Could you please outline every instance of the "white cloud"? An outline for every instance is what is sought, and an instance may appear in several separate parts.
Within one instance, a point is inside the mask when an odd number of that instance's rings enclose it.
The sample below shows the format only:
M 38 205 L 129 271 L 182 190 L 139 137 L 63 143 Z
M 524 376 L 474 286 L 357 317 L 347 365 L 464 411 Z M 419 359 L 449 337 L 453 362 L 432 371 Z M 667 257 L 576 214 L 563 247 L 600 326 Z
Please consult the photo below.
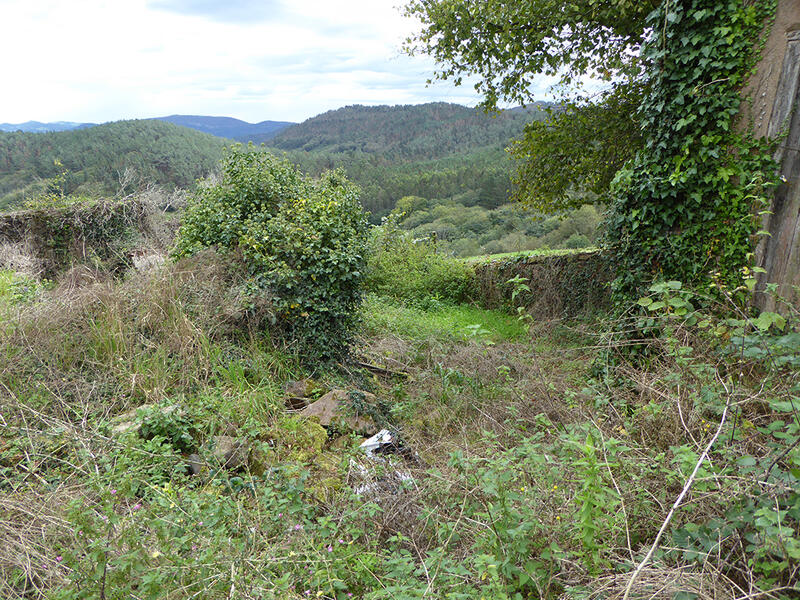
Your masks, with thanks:
M 446 83 L 424 86 L 434 67 L 427 58 L 401 55 L 400 43 L 417 25 L 402 16 L 394 0 L 306 0 L 302 2 L 279 0 L 117 0 L 0 0 L 0 18 L 5 25 L 0 41 L 0 76 L 4 90 L 0 97 L 0 122 L 71 120 L 96 122 L 126 118 L 141 118 L 178 113 L 224 115 L 255 121 L 268 119 L 297 121 L 346 104 L 407 104 L 438 100 L 475 104 L 479 99 L 468 83 L 458 89 Z

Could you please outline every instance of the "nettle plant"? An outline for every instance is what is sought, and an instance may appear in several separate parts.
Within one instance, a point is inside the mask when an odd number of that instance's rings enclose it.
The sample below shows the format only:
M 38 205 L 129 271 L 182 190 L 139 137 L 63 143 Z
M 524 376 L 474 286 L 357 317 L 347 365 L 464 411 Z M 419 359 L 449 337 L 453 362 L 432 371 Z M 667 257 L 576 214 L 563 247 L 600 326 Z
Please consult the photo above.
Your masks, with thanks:
M 175 251 L 177 257 L 189 256 L 207 247 L 240 252 L 249 272 L 248 295 L 253 301 L 269 300 L 277 328 L 287 340 L 297 341 L 306 359 L 335 359 L 347 351 L 361 298 L 368 229 L 368 223 L 359 201 L 357 187 L 348 181 L 341 171 L 326 172 L 317 181 L 306 177 L 287 161 L 251 147 L 236 145 L 229 149 L 221 164 L 221 181 L 205 186 L 191 199 L 179 233 Z

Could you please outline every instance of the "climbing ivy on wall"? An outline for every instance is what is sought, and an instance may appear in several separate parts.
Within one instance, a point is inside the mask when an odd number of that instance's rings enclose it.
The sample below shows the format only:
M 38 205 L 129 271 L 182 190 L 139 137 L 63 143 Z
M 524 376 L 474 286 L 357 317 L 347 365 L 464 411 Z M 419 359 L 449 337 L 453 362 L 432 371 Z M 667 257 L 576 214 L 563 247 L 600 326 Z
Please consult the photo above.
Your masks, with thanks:
M 774 185 L 777 171 L 767 142 L 756 140 L 736 129 L 735 122 L 741 106 L 740 91 L 758 58 L 760 34 L 775 11 L 775 0 L 667 0 L 647 18 L 653 31 L 642 52 L 650 63 L 648 91 L 640 108 L 640 123 L 645 136 L 644 148 L 615 177 L 607 226 L 607 242 L 619 268 L 612 288 L 618 300 L 635 295 L 654 279 L 675 279 L 697 285 L 713 279 L 734 286 L 751 250 L 758 225 L 756 201 Z

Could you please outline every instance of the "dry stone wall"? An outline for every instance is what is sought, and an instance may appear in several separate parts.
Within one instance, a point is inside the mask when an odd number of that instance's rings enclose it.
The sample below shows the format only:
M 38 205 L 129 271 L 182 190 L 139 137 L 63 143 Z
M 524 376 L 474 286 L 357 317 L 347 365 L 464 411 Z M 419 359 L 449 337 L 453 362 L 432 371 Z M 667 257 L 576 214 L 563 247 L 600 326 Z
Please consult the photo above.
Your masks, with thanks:
M 613 277 L 613 271 L 606 256 L 600 251 L 551 256 L 520 256 L 481 263 L 475 266 L 478 301 L 485 307 L 494 309 L 524 306 L 531 315 L 540 319 L 574 317 L 608 308 L 610 304 L 609 283 Z M 512 300 L 514 285 L 507 282 L 516 277 L 523 278 L 530 291 L 521 292 Z

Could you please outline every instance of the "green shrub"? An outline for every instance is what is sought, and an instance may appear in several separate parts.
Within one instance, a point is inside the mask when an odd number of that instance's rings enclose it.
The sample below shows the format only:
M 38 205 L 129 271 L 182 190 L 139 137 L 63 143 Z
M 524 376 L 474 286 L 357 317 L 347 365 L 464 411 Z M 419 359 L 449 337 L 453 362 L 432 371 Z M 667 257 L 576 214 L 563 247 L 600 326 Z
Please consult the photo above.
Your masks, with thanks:
M 358 199 L 358 190 L 338 171 L 326 173 L 317 181 L 305 177 L 289 163 L 270 154 L 238 145 L 230 148 L 223 160 L 221 182 L 203 188 L 190 202 L 179 233 L 175 252 L 176 256 L 189 256 L 208 246 L 239 250 L 249 269 L 248 294 L 262 302 L 266 297 L 271 305 L 279 331 L 288 339 L 298 342 L 307 358 L 331 359 L 342 354 L 347 348 L 357 309 L 360 304 L 366 245 L 367 221 Z
M 586 248 L 591 246 L 592 244 L 588 237 L 582 234 L 578 233 L 573 233 L 564 243 L 564 247 L 568 249 L 573 249 Z
M 375 228 L 371 244 L 366 285 L 368 290 L 379 295 L 417 304 L 429 303 L 433 299 L 450 303 L 457 303 L 469 299 L 474 277 L 473 268 L 462 261 L 436 252 L 436 242 L 427 240 L 413 240 L 409 234 L 400 230 L 392 219 L 387 219 L 381 227 Z

